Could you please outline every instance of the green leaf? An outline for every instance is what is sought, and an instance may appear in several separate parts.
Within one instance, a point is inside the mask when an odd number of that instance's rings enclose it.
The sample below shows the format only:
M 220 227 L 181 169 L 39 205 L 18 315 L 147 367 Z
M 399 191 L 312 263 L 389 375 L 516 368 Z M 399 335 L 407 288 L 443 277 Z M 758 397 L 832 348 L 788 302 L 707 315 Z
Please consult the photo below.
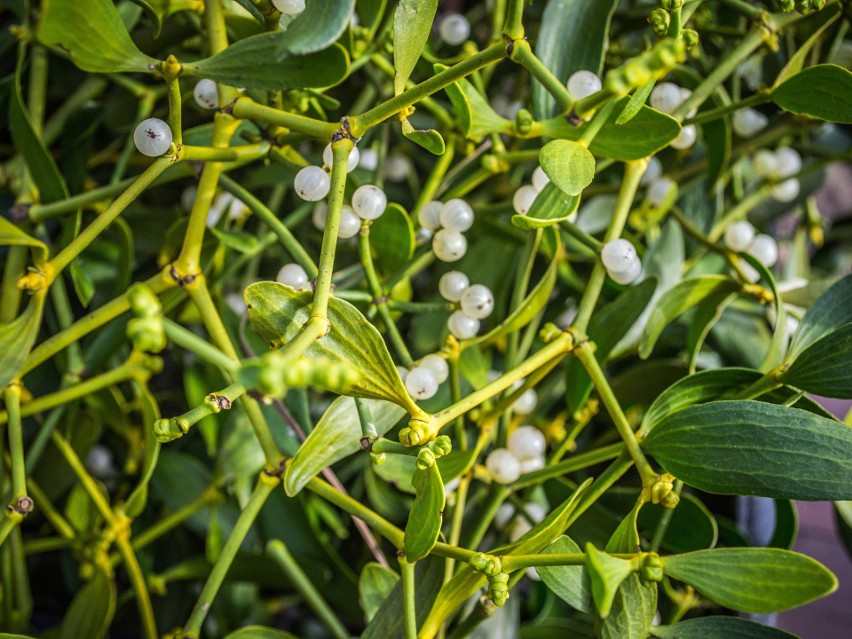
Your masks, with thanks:
M 284 631 L 266 627 L 254 625 L 241 628 L 227 635 L 224 639 L 298 639 L 295 635 Z
M 48 255 L 48 248 L 43 242 L 27 234 L 14 224 L 4 218 L 0 218 L 0 246 L 27 246 L 32 248 L 33 258 L 34 263 L 38 266 L 42 265 L 47 261 Z
M 386 460 L 379 464 L 372 465 L 372 470 L 376 475 L 399 491 L 414 495 L 415 491 L 413 484 L 413 479 L 416 468 L 416 457 L 410 455 L 398 454 L 386 455 Z
M 314 53 L 327 48 L 338 40 L 350 23 L 350 19 L 355 5 L 355 0 L 335 0 L 327 2 L 307 2 L 304 11 L 297 15 L 293 21 L 288 24 L 286 30 L 282 32 L 278 42 L 277 55 L 275 59 L 279 60 L 290 55 L 301 55 Z
M 46 289 L 35 293 L 30 299 L 25 310 L 15 319 L 8 323 L 0 325 L 0 388 L 4 387 L 15 378 L 23 365 L 37 337 L 40 328 L 46 293 Z
M 808 347 L 822 338 L 847 324 L 852 323 L 852 306 L 849 302 L 852 297 L 852 273 L 836 282 L 812 304 L 802 319 L 792 339 L 788 354 L 788 361 L 792 361 Z
M 542 580 L 551 591 L 573 608 L 582 612 L 590 612 L 592 608 L 592 599 L 588 575 L 584 566 L 541 566 L 536 569 Z M 540 552 L 544 554 L 570 554 L 583 552 L 579 546 L 567 536 L 562 535 Z
M 814 31 L 805 42 L 800 45 L 797 49 L 789 58 L 785 66 L 779 73 L 775 81 L 775 86 L 781 84 L 802 70 L 809 53 L 820 40 L 826 29 L 833 24 L 841 14 L 841 9 L 840 5 L 830 5 L 820 12 L 812 19 L 818 22 L 819 26 Z
M 465 79 L 461 79 L 444 88 L 453 106 L 461 132 L 469 139 L 477 141 L 493 133 L 506 133 L 514 130 L 513 123 L 497 114 L 492 108 L 488 101 L 474 86 L 471 82 Z M 446 69 L 445 65 L 435 64 L 434 69 L 436 73 Z
M 255 5 L 249 0 L 234 0 L 243 8 L 261 25 L 265 25 L 265 19 L 263 15 Z M 172 0 L 156 0 L 159 2 L 166 4 L 171 4 Z M 147 0 L 145 1 L 149 2 L 152 0 Z
M 370 245 L 375 256 L 376 265 L 383 274 L 395 273 L 400 270 L 406 265 L 413 255 L 415 247 L 415 235 L 411 218 L 401 206 L 395 203 L 389 203 L 383 215 L 371 223 L 369 237 Z
M 589 150 L 580 144 L 569 140 L 553 140 L 542 147 L 539 156 L 539 163 L 553 184 L 568 195 L 579 195 L 583 189 L 591 183 L 595 175 L 595 162 L 594 157 Z
M 794 75 L 773 90 L 771 96 L 774 103 L 786 111 L 799 115 L 805 115 L 830 122 L 843 123 L 852 123 L 852 106 L 848 98 L 852 90 L 852 72 L 840 66 L 831 64 L 820 64 L 806 69 Z
M 704 275 L 683 280 L 665 292 L 657 303 L 649 318 L 640 342 L 639 354 L 644 360 L 649 357 L 657 340 L 665 327 L 686 311 L 700 303 L 708 297 L 737 291 L 741 288 L 739 283 L 729 277 L 718 275 Z
M 852 498 L 852 461 L 848 453 L 852 446 L 852 429 L 838 422 L 803 410 L 754 401 L 718 401 L 689 407 L 663 419 L 642 442 L 642 447 L 668 471 L 690 485 L 710 493 L 746 495 L 808 500 L 838 500 Z
M 687 552 L 711 548 L 716 545 L 718 538 L 718 525 L 715 518 L 708 508 L 693 495 L 686 493 L 681 495 L 680 502 L 673 512 L 660 505 L 647 504 L 642 510 L 639 516 L 639 525 L 642 530 L 651 532 L 656 530 L 664 513 L 671 512 L 671 516 L 662 543 L 661 547 L 672 552 Z
M 686 620 L 673 625 L 652 627 L 650 631 L 652 636 L 659 639 L 705 639 L 717 637 L 727 639 L 800 639 L 796 636 L 780 629 L 771 627 L 746 619 L 728 616 L 711 616 Z
M 414 474 L 413 481 L 415 492 L 415 497 L 405 530 L 403 542 L 403 548 L 406 558 L 410 562 L 417 561 L 427 556 L 437 541 L 440 532 L 445 501 L 444 487 L 437 463 L 433 464 L 423 470 L 417 469 Z
M 101 569 L 96 569 L 94 577 L 77 592 L 63 620 L 59 637 L 63 639 L 78 639 L 83 636 L 89 639 L 101 639 L 105 636 L 114 615 L 116 607 L 116 588 L 111 578 Z
M 586 546 L 586 565 L 590 582 L 592 595 L 597 611 L 602 618 L 606 618 L 610 613 L 616 592 L 621 584 L 633 571 L 632 563 L 628 560 L 617 558 L 596 549 L 590 541 Z
M 417 63 L 430 35 L 438 4 L 437 0 L 400 0 L 394 15 L 394 28 L 393 32 L 394 48 L 394 94 L 400 94 L 405 90 L 406 84 Z
M 337 44 L 312 54 L 287 56 L 279 59 L 277 52 L 282 38 L 287 32 L 272 32 L 253 36 L 240 40 L 213 56 L 194 63 L 183 63 L 183 74 L 207 78 L 231 86 L 272 91 L 297 88 L 330 87 L 342 81 L 349 73 L 349 56 L 345 49 Z
M 353 305 L 332 296 L 328 305 L 328 316 L 331 326 L 329 333 L 312 344 L 304 353 L 307 358 L 348 363 L 358 370 L 362 377 L 352 388 L 352 396 L 358 397 L 390 400 L 414 414 L 422 412 L 409 396 L 380 334 Z M 274 348 L 279 348 L 294 338 L 309 319 L 313 296 L 311 291 L 298 291 L 276 282 L 259 282 L 247 287 L 244 295 L 250 321 L 259 334 Z
M 97 73 L 136 72 L 150 72 L 152 65 L 158 65 L 159 61 L 142 53 L 133 42 L 123 23 L 114 3 L 110 0 L 77 0 L 70 2 L 63 0 L 43 0 L 36 33 L 37 40 L 48 46 L 57 46 L 67 51 L 75 65 L 85 71 Z
M 163 22 L 170 16 L 182 11 L 198 11 L 201 4 L 198 0 L 131 0 L 142 8 L 153 24 L 153 34 L 155 38 L 159 36 Z M 244 8 L 263 24 L 263 17 L 254 5 L 247 0 L 235 0 Z
M 623 582 L 614 597 L 611 612 L 605 619 L 600 619 L 596 615 L 593 619 L 597 636 L 601 639 L 646 639 L 650 630 L 657 608 L 657 584 L 644 582 L 635 574 L 631 574 Z
M 284 487 L 287 494 L 294 497 L 305 485 L 323 469 L 361 450 L 360 440 L 362 436 L 361 425 L 354 399 L 350 397 L 338 397 L 332 403 L 287 466 L 284 478 Z M 395 425 L 406 412 L 392 403 L 376 400 L 365 400 L 369 408 L 377 433 L 382 436 Z
M 358 581 L 359 602 L 368 622 L 371 620 L 399 581 L 400 577 L 398 573 L 375 562 L 370 562 L 363 567 Z
M 564 85 L 571 75 L 578 70 L 588 70 L 600 75 L 603 68 L 604 55 L 608 45 L 609 26 L 618 0 L 600 0 L 590 3 L 585 0 L 549 0 L 543 12 L 541 26 L 535 45 L 536 56 L 553 74 Z M 532 81 L 533 110 L 537 120 L 558 115 L 557 103 L 540 82 Z
M 729 118 L 722 117 L 702 123 L 701 127 L 707 151 L 708 170 L 706 183 L 708 191 L 714 187 L 725 173 L 728 167 L 732 150 L 732 126 Z M 699 108 L 699 113 L 727 105 L 730 101 L 719 99 L 717 91 Z
M 619 126 L 627 123 L 637 115 L 646 102 L 655 85 L 655 80 L 651 80 L 643 86 L 638 89 L 631 95 L 629 100 L 618 116 L 615 122 Z
M 21 154 L 33 180 L 38 187 L 40 200 L 45 203 L 61 200 L 68 197 L 68 189 L 54 159 L 36 132 L 24 103 L 21 87 L 21 77 L 26 59 L 26 48 L 22 43 L 18 48 L 18 61 L 9 98 L 9 132 L 16 148 Z M 3 227 L 0 227 L 0 234 L 3 234 L 4 228 L 9 222 L 3 219 Z M 37 243 L 43 247 L 42 242 Z
M 254 254 L 258 251 L 259 242 L 256 236 L 250 233 L 242 231 L 230 231 L 213 227 L 209 229 L 221 243 L 227 247 L 244 254 Z
M 544 189 L 539 193 L 530 209 L 526 215 L 513 215 L 511 221 L 514 226 L 527 230 L 554 226 L 569 219 L 576 211 L 580 202 L 579 195 L 569 196 L 552 183 L 548 183 Z
M 664 570 L 667 575 L 688 584 L 712 601 L 734 610 L 753 613 L 772 613 L 796 607 L 833 592 L 837 587 L 837 580 L 829 570 L 810 557 L 790 551 L 772 548 L 719 548 L 663 557 Z
M 646 105 L 628 122 L 620 125 L 616 123 L 618 116 L 628 103 L 630 97 L 625 97 L 617 101 L 609 118 L 591 144 L 589 150 L 596 155 L 619 161 L 632 161 L 652 155 L 670 144 L 680 134 L 681 126 L 677 120 Z M 575 126 L 560 117 L 540 122 L 542 135 L 549 137 L 578 140 L 588 125 Z
M 695 372 L 699 354 L 706 339 L 713 327 L 718 321 L 727 307 L 736 297 L 736 293 L 722 293 L 709 296 L 696 305 L 688 330 L 686 342 L 686 351 L 691 374 Z
M 408 139 L 435 155 L 443 155 L 446 148 L 445 143 L 440 133 L 434 129 L 420 130 L 414 128 L 407 118 L 403 118 L 401 124 L 401 129 L 404 136 Z
M 640 541 L 637 526 L 637 519 L 644 503 L 638 499 L 634 506 L 622 520 L 611 536 L 605 549 L 606 553 L 634 553 L 640 546 Z
M 559 249 L 554 250 L 554 256 L 545 273 L 533 289 L 524 299 L 520 305 L 504 320 L 493 329 L 484 335 L 464 341 L 462 345 L 463 349 L 476 345 L 487 344 L 502 336 L 513 332 L 528 324 L 547 304 L 556 281 L 559 259 L 558 260 Z M 558 231 L 550 226 L 545 232 L 549 233 L 553 243 L 558 245 Z
M 852 399 L 852 344 L 852 322 L 812 343 L 800 353 L 787 371 L 779 378 L 783 382 L 819 396 L 844 399 Z

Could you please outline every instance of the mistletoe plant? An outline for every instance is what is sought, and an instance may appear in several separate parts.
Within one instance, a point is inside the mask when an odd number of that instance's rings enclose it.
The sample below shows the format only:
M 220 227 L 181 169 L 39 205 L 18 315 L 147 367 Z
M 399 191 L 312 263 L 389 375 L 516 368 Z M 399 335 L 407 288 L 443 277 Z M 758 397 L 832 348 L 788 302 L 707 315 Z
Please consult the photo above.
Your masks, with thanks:
M 0 458 L 0 629 L 5 637 L 343 637 L 590 636 L 624 639 L 792 636 L 738 615 L 790 609 L 834 591 L 837 579 L 819 562 L 790 550 L 796 531 L 795 500 L 852 500 L 852 431 L 808 395 L 852 399 L 852 294 L 848 225 L 825 226 L 814 196 L 831 163 L 849 160 L 852 90 L 847 4 L 829 0 L 494 0 L 485 4 L 429 0 L 5 0 L 1 97 L 11 138 L 4 140 L 0 352 L 3 448 Z M 737 527 L 732 496 L 768 498 L 776 522 L 763 531 Z M 850 539 L 850 502 L 838 502 L 838 521 Z

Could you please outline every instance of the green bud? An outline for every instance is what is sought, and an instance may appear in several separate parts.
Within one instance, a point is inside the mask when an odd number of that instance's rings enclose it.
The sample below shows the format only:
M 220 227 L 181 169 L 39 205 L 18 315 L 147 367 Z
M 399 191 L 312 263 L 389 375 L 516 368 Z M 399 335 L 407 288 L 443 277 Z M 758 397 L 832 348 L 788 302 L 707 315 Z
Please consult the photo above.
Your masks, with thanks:
M 370 454 L 373 464 L 378 465 L 384 464 L 387 458 L 385 453 L 371 453 Z
M 187 420 L 180 418 L 173 418 L 169 419 L 160 419 L 156 421 L 153 426 L 155 437 L 159 443 L 168 443 L 181 437 L 189 431 L 190 425 Z
M 539 338 L 546 344 L 551 342 L 557 338 L 562 334 L 562 330 L 553 323 L 547 322 L 542 328 L 539 333 Z
M 137 317 L 129 321 L 126 328 L 126 333 L 136 349 L 142 351 L 156 353 L 161 351 L 165 348 L 167 341 L 163 325 L 162 316 L 147 316 L 145 317 Z
M 660 0 L 659 5 L 664 9 L 668 11 L 676 10 L 682 8 L 684 4 L 684 0 Z
M 684 29 L 680 32 L 687 49 L 690 50 L 694 49 L 699 43 L 700 38 L 698 32 L 693 29 Z
M 154 317 L 158 315 L 162 315 L 162 307 L 158 298 L 148 287 L 142 284 L 136 284 L 128 290 L 128 297 L 131 309 L 137 317 Z
M 660 8 L 655 8 L 650 14 L 647 20 L 652 27 L 655 34 L 659 37 L 663 37 L 667 34 L 670 23 L 670 13 L 664 9 Z
M 660 557 L 655 553 L 648 553 L 643 558 L 641 567 L 639 573 L 641 579 L 648 582 L 658 582 L 662 581 L 664 574 L 663 567 L 663 563 Z
M 505 572 L 500 572 L 496 574 L 488 577 L 488 582 L 489 586 L 488 595 L 495 605 L 500 606 L 504 605 L 509 598 L 508 583 L 509 575 Z
M 438 458 L 449 454 L 452 450 L 452 444 L 450 438 L 447 436 L 443 435 L 438 437 L 432 442 L 428 444 L 429 448 L 434 454 L 436 458 Z
M 416 461 L 416 465 L 417 469 L 422 471 L 434 465 L 437 457 L 427 445 L 419 450 Z
M 775 4 L 781 12 L 792 12 L 796 8 L 796 4 L 795 0 L 774 0 Z
M 527 134 L 531 130 L 534 120 L 530 112 L 525 109 L 521 109 L 516 113 L 515 126 L 516 130 L 521 134 Z

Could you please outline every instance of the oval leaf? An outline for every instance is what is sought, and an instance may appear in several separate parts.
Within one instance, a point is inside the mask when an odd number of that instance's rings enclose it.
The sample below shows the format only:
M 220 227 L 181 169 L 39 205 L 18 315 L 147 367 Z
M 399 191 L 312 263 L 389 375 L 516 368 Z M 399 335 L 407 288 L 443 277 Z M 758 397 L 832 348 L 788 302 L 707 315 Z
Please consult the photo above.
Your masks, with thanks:
M 797 355 L 818 340 L 852 321 L 852 304 L 849 303 L 852 298 L 852 274 L 848 274 L 834 284 L 812 304 L 801 321 L 794 335 L 790 346 L 788 358 L 792 361 Z
M 592 608 L 592 600 L 588 574 L 584 566 L 541 566 L 536 569 L 542 580 L 550 590 L 574 609 L 584 612 L 590 612 Z M 572 539 L 563 535 L 558 538 L 543 550 L 541 554 L 570 554 L 583 552 L 580 548 Z
M 15 378 L 25 361 L 38 335 L 43 311 L 46 290 L 42 290 L 32 296 L 25 310 L 12 322 L 0 325 L 0 388 L 5 387 L 11 380 Z
M 517 227 L 525 229 L 534 229 L 557 225 L 561 222 L 568 220 L 576 211 L 580 202 L 579 195 L 569 196 L 552 183 L 548 183 L 544 189 L 537 196 L 532 206 L 526 215 L 513 215 L 510 222 Z
M 403 542 L 403 548 L 407 561 L 413 562 L 423 558 L 431 551 L 437 541 L 441 526 L 443 511 L 445 504 L 445 494 L 443 482 L 437 464 L 433 464 L 424 470 L 417 469 L 414 474 L 413 481 L 415 492 L 415 497 L 405 530 Z
M 593 181 L 595 173 L 595 160 L 590 151 L 579 143 L 568 140 L 553 140 L 542 147 L 539 156 L 539 163 L 553 184 L 569 195 L 577 195 Z
M 838 422 L 803 410 L 754 401 L 718 401 L 687 408 L 662 420 L 642 442 L 642 446 L 669 472 L 690 485 L 710 493 L 746 495 L 808 500 L 839 500 L 852 498 L 852 429 Z
M 349 56 L 345 49 L 337 44 L 318 52 L 306 55 L 294 55 L 276 59 L 281 39 L 287 32 L 273 32 L 252 36 L 239 41 L 212 57 L 193 63 L 183 63 L 183 74 L 203 77 L 231 86 L 272 91 L 297 88 L 329 87 L 338 83 L 347 76 L 349 69 Z
M 61 627 L 60 639 L 78 639 L 83 636 L 92 639 L 100 639 L 105 636 L 114 615 L 116 606 L 116 586 L 103 570 L 98 569 L 93 577 L 75 596 L 66 614 Z
M 771 95 L 773 102 L 786 111 L 799 115 L 805 115 L 830 122 L 843 123 L 852 123 L 852 105 L 849 100 L 849 96 L 852 92 L 852 72 L 840 66 L 831 64 L 823 64 L 810 67 L 794 75 L 773 90 Z
M 415 247 L 415 235 L 411 219 L 402 207 L 395 203 L 390 203 L 382 216 L 377 219 L 370 224 L 369 240 L 377 265 L 383 274 L 394 273 L 403 269 L 413 255 Z
M 394 15 L 394 89 L 396 95 L 405 91 L 406 84 L 428 40 L 437 8 L 438 0 L 400 0 Z
M 820 563 L 804 555 L 790 551 L 773 548 L 719 548 L 663 557 L 664 572 L 669 576 L 688 584 L 713 601 L 734 610 L 753 613 L 769 613 L 790 609 L 826 595 L 836 589 L 837 581 L 834 575 Z
M 304 10 L 291 22 L 287 26 L 286 30 L 282 32 L 278 42 L 277 59 L 281 59 L 289 55 L 301 55 L 313 53 L 325 49 L 338 40 L 350 23 L 350 19 L 354 10 L 355 0 L 335 0 L 323 2 L 307 2 Z
M 655 615 L 657 611 L 657 584 L 642 581 L 638 575 L 632 574 L 626 578 L 616 593 L 609 616 L 603 620 L 596 616 L 593 619 L 595 625 L 596 635 L 599 639 L 647 639 Z
M 362 436 L 361 425 L 354 399 L 350 397 L 340 397 L 334 400 L 287 466 L 284 478 L 284 487 L 287 494 L 293 496 L 302 490 L 307 483 L 324 469 L 340 460 L 361 450 L 360 440 Z M 405 410 L 392 403 L 376 400 L 364 400 L 368 405 L 374 426 L 379 435 L 386 434 L 405 414 Z
M 852 322 L 818 340 L 806 348 L 795 360 L 788 370 L 781 376 L 781 380 L 788 384 L 823 397 L 846 399 L 852 399 L 852 369 L 849 364 L 852 360 Z
M 426 150 L 435 155 L 443 155 L 446 148 L 444 140 L 438 131 L 434 129 L 420 130 L 413 127 L 407 118 L 402 118 L 402 132 L 405 137 Z
M 723 637 L 727 639 L 799 639 L 798 637 L 783 630 L 771 627 L 746 619 L 728 616 L 712 616 L 686 620 L 673 625 L 652 627 L 650 632 L 652 636 L 658 639 L 706 639 L 710 637 Z
M 98 73 L 129 72 L 150 72 L 149 65 L 158 65 L 159 61 L 142 53 L 132 41 L 112 0 L 76 0 L 72 3 L 65 0 L 43 0 L 36 33 L 39 41 L 48 46 L 57 46 L 67 51 L 75 65 L 86 71 Z
M 400 579 L 400 575 L 394 571 L 374 562 L 365 565 L 360 575 L 358 583 L 359 597 L 359 602 L 368 622 L 370 621 L 387 598 Z
M 330 332 L 312 344 L 305 352 L 305 357 L 347 363 L 361 372 L 361 378 L 352 388 L 352 395 L 358 397 L 389 400 L 416 414 L 422 412 L 409 396 L 379 332 L 354 306 L 337 298 L 330 298 L 327 314 L 331 324 Z M 258 282 L 248 287 L 244 295 L 250 321 L 259 334 L 274 348 L 279 348 L 295 337 L 309 318 L 313 295 L 311 291 L 298 291 L 276 282 Z
M 493 109 L 487 99 L 467 79 L 461 79 L 444 88 L 452 104 L 457 117 L 459 128 L 466 137 L 472 140 L 477 141 L 493 133 L 507 133 L 514 130 L 513 123 L 497 114 Z M 446 69 L 444 65 L 437 64 L 433 66 L 436 73 Z

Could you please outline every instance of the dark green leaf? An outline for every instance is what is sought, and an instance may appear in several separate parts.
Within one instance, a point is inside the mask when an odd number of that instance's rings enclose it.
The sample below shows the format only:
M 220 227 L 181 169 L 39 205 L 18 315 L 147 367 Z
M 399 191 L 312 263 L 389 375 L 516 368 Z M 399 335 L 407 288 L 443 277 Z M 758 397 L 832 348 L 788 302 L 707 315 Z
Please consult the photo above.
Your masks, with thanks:
M 584 566 L 541 566 L 536 569 L 542 580 L 555 594 L 573 608 L 583 612 L 590 612 L 592 608 L 592 600 L 588 574 Z M 562 535 L 542 550 L 542 554 L 570 554 L 583 552 L 579 546 L 567 536 Z
M 560 82 L 565 84 L 571 75 L 578 70 L 588 70 L 600 75 L 603 68 L 604 54 L 608 44 L 609 25 L 617 4 L 617 0 L 600 0 L 590 3 L 585 0 L 549 0 L 544 10 L 541 27 L 535 45 L 535 54 Z M 533 110 L 537 120 L 558 115 L 557 103 L 540 82 L 533 81 L 532 86 Z
M 852 273 L 839 280 L 814 302 L 802 319 L 792 339 L 788 355 L 788 360 L 793 361 L 795 357 L 815 342 L 845 325 L 852 322 L 852 306 L 849 302 L 852 297 Z
M 835 591 L 838 584 L 834 575 L 822 565 L 809 557 L 790 551 L 772 548 L 719 548 L 663 557 L 665 574 L 688 584 L 713 601 L 726 607 L 743 612 L 758 613 L 772 613 L 796 607 Z
M 673 625 L 665 626 L 659 626 L 651 628 L 651 635 L 659 639 L 708 639 L 712 638 L 737 639 L 799 639 L 798 637 L 780 629 L 771 627 L 746 619 L 727 616 L 713 616 L 686 620 Z
M 548 183 L 544 189 L 539 193 L 530 209 L 526 215 L 513 215 L 511 219 L 513 226 L 524 229 L 535 229 L 558 224 L 569 219 L 576 211 L 580 202 L 579 195 L 569 196 L 552 183 Z
M 350 397 L 340 397 L 334 400 L 287 466 L 284 481 L 285 490 L 290 497 L 301 491 L 304 486 L 324 468 L 329 466 L 344 458 L 361 450 L 360 440 L 362 436 L 361 425 L 354 399 Z M 377 433 L 382 435 L 389 431 L 405 413 L 404 409 L 388 402 L 377 400 L 364 400 L 368 405 Z
M 704 275 L 683 280 L 663 294 L 657 303 L 648 320 L 641 340 L 639 353 L 642 358 L 649 357 L 657 340 L 665 327 L 686 311 L 700 303 L 708 297 L 738 291 L 740 287 L 739 283 L 728 277 L 716 275 Z
M 101 639 L 105 636 L 114 615 L 116 606 L 116 588 L 111 578 L 101 569 L 96 569 L 94 576 L 75 596 L 64 618 L 61 628 L 60 639 L 78 639 L 83 636 L 89 639 Z
M 712 190 L 719 180 L 727 171 L 732 149 L 732 126 L 728 118 L 722 117 L 702 123 L 701 127 L 707 151 L 708 168 L 706 185 L 708 190 Z M 710 99 L 704 102 L 698 113 L 715 108 L 725 106 L 725 103 L 714 94 Z
M 225 639 L 298 639 L 296 636 L 288 632 L 266 627 L 256 626 L 246 626 L 226 635 Z
M 802 70 L 804 64 L 810 52 L 816 44 L 820 42 L 822 36 L 826 29 L 834 23 L 841 13 L 841 9 L 840 5 L 831 5 L 820 11 L 814 19 L 819 21 L 819 25 L 804 43 L 803 42 L 789 58 L 786 64 L 776 78 L 775 83 L 776 86 L 784 82 Z
M 852 90 L 852 73 L 843 67 L 831 64 L 822 64 L 810 67 L 794 75 L 773 90 L 771 95 L 773 102 L 786 111 L 799 115 L 806 115 L 831 122 L 844 123 L 852 123 L 852 106 L 848 98 Z
M 371 224 L 370 229 L 369 239 L 377 266 L 383 274 L 395 273 L 403 268 L 413 255 L 415 246 L 415 236 L 411 219 L 402 207 L 395 203 L 389 203 L 384 214 Z
M 318 52 L 305 55 L 292 55 L 277 60 L 277 53 L 280 41 L 287 32 L 271 32 L 248 37 L 233 44 L 216 55 L 194 63 L 184 63 L 183 70 L 184 74 L 207 78 L 231 86 L 272 91 L 297 88 L 311 88 L 332 86 L 343 80 L 349 72 L 349 57 L 345 49 L 337 44 Z
M 595 175 L 595 160 L 590 151 L 579 143 L 568 140 L 553 140 L 542 147 L 539 156 L 539 163 L 553 184 L 567 194 L 572 196 L 579 195 L 586 186 L 591 183 Z
M 602 618 L 606 618 L 610 613 L 616 592 L 623 581 L 633 572 L 632 563 L 628 560 L 617 558 L 596 549 L 592 543 L 586 543 L 586 566 L 590 582 L 592 595 L 597 611 Z
M 402 121 L 402 132 L 405 137 L 435 155 L 443 155 L 446 148 L 445 143 L 441 135 L 437 130 L 433 129 L 420 130 L 413 127 L 406 117 Z
M 664 418 L 643 441 L 642 445 L 664 468 L 689 485 L 711 493 L 747 495 L 809 500 L 849 499 L 852 495 L 852 460 L 848 453 L 852 446 L 852 429 L 840 423 L 803 410 L 754 401 L 718 401 L 687 408 Z
M 407 561 L 414 562 L 424 558 L 434 546 L 440 533 L 443 511 L 445 504 L 445 496 L 444 487 L 437 464 L 433 464 L 424 470 L 417 469 L 414 474 L 413 483 L 415 491 L 415 499 L 405 529 L 403 548 Z
M 97 73 L 130 72 L 150 72 L 152 65 L 157 65 L 159 61 L 142 53 L 132 41 L 112 0 L 77 0 L 70 2 L 63 0 L 42 0 L 41 13 L 36 33 L 38 40 L 48 46 L 57 46 L 67 51 L 75 65 L 86 71 Z
M 602 620 L 598 617 L 594 617 L 595 630 L 599 639 L 646 639 L 650 631 L 654 616 L 657 610 L 657 584 L 642 581 L 638 575 L 632 573 L 623 582 L 615 595 L 609 616 Z
M 786 383 L 806 391 L 820 396 L 845 399 L 852 399 L 852 344 L 852 322 L 823 337 L 810 345 L 798 355 L 788 370 L 779 378 Z
M 719 319 L 727 306 L 736 298 L 736 293 L 721 293 L 709 296 L 696 305 L 688 330 L 686 342 L 686 349 L 691 374 L 695 372 L 698 356 L 707 337 L 715 324 Z
M 495 112 L 486 98 L 467 79 L 462 79 L 444 88 L 453 106 L 461 132 L 469 139 L 477 141 L 493 133 L 508 132 L 513 131 L 513 123 L 500 116 Z M 434 68 L 436 73 L 448 68 L 443 65 L 435 64 Z
M 677 120 L 646 105 L 627 123 L 620 125 L 616 124 L 617 117 L 625 107 L 630 98 L 625 96 L 615 104 L 611 115 L 591 144 L 589 150 L 596 155 L 619 161 L 633 161 L 652 155 L 666 146 L 680 134 L 681 126 Z M 578 127 L 571 124 L 561 117 L 541 122 L 542 134 L 549 137 L 577 140 L 582 134 L 586 125 Z
M 312 359 L 349 363 L 361 373 L 361 378 L 352 388 L 352 396 L 388 400 L 398 404 L 414 415 L 422 412 L 409 396 L 380 334 L 353 305 L 333 297 L 329 300 L 328 315 L 331 325 L 330 332 L 310 346 L 305 352 L 305 356 Z M 274 348 L 279 348 L 294 338 L 309 319 L 313 293 L 309 291 L 299 291 L 276 282 L 259 282 L 248 287 L 244 295 L 250 321 L 259 334 Z
M 133 0 L 133 2 L 141 7 L 153 24 L 154 37 L 158 36 L 162 27 L 163 22 L 170 16 L 179 12 L 188 10 L 197 11 L 199 7 L 198 0 Z M 235 0 L 244 8 L 263 24 L 263 17 L 254 5 L 248 0 Z
M 396 572 L 377 563 L 372 562 L 365 565 L 360 574 L 358 585 L 360 605 L 368 622 L 372 619 L 383 603 L 388 597 L 400 578 Z
M 15 378 L 25 361 L 38 335 L 41 322 L 46 290 L 42 290 L 35 293 L 30 299 L 25 310 L 15 319 L 9 323 L 0 325 L 0 388 L 5 387 L 11 380 Z
M 408 80 L 428 41 L 438 4 L 437 0 L 400 0 L 394 15 L 394 93 L 398 94 L 404 91 Z
M 718 526 L 714 516 L 697 498 L 687 493 L 681 495 L 680 502 L 671 515 L 665 535 L 662 541 L 662 547 L 672 552 L 687 552 L 715 547 L 718 537 Z M 647 504 L 642 510 L 639 516 L 639 524 L 642 529 L 652 534 L 656 529 L 664 512 L 668 512 L 666 508 L 660 505 Z
M 327 48 L 335 42 L 343 33 L 350 23 L 350 19 L 355 5 L 355 0 L 336 0 L 329 2 L 307 2 L 304 10 L 290 22 L 278 41 L 277 59 L 292 55 L 301 55 L 314 53 Z

